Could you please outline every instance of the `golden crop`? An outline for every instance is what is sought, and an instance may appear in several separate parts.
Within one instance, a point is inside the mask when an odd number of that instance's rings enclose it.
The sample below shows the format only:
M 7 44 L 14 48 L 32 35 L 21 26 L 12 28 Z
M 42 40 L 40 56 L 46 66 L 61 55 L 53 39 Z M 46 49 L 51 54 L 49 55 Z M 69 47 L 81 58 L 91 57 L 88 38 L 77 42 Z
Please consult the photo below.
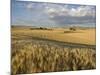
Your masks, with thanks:
M 96 67 L 96 55 L 95 50 L 87 48 L 80 48 L 60 47 L 60 46 L 47 42 L 49 43 L 46 43 L 42 41 L 33 41 L 21 40 L 23 41 L 19 40 L 20 41 L 16 40 L 18 41 L 13 41 L 12 46 L 12 59 L 11 61 L 12 65 L 11 63 L 12 73 L 13 75 L 17 74 L 26 73 L 24 74 L 28 73 L 45 72 L 62 71 L 78 70 L 95 69 Z
M 84 48 L 79 46 L 73 47 L 67 44 L 63 46 L 60 44 L 59 43 L 50 41 L 51 40 L 53 40 L 61 42 L 71 42 L 75 43 L 95 45 L 95 30 L 87 30 L 79 31 L 82 33 L 78 33 L 78 30 L 77 33 L 64 33 L 64 30 L 61 29 L 57 30 L 58 29 L 52 30 L 30 30 L 27 28 L 26 30 L 25 28 L 21 29 L 12 28 L 12 34 L 11 49 L 12 47 L 11 54 L 11 70 L 12 75 L 21 74 L 33 73 L 48 72 L 66 71 L 70 71 L 81 70 L 95 69 L 96 67 L 96 52 L 95 48 L 85 47 Z M 72 45 L 74 45 L 73 43 Z M 34 37 L 36 38 L 33 38 Z M 46 40 L 43 40 L 44 39 Z

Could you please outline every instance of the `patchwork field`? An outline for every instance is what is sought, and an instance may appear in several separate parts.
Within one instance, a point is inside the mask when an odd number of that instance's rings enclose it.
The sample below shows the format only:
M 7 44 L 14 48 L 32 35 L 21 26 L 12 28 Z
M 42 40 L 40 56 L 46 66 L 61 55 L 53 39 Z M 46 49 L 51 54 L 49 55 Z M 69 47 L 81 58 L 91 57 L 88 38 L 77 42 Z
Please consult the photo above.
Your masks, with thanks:
M 95 69 L 96 67 L 96 57 L 95 36 L 95 29 L 93 28 L 83 28 L 85 29 L 77 28 L 76 30 L 72 30 L 68 28 L 54 28 L 50 29 L 42 28 L 21 27 L 12 27 L 11 34 L 12 44 L 11 48 L 12 47 L 11 53 L 12 55 L 11 61 L 12 75 L 15 75 L 21 73 L 33 73 L 46 72 L 63 71 L 80 70 Z

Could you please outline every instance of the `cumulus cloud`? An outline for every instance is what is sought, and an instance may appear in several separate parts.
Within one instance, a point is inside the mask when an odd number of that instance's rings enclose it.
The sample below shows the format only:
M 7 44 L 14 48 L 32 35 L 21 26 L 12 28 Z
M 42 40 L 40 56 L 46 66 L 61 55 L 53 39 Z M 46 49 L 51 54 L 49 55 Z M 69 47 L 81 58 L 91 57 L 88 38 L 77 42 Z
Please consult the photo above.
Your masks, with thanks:
M 91 23 L 95 23 L 95 7 L 93 6 L 79 5 L 81 6 L 69 5 L 57 4 L 43 3 L 37 3 L 39 4 L 33 3 L 29 3 L 27 6 L 28 9 L 32 9 L 34 14 L 34 12 L 36 12 L 38 16 L 39 14 L 41 18 L 42 18 L 40 22 L 44 20 L 43 18 L 45 17 L 47 20 L 59 25 L 63 24 L 61 25 L 72 24 L 80 24 Z M 46 18 L 47 17 L 49 18 Z
M 85 16 L 95 16 L 95 10 L 92 9 L 95 7 L 89 6 L 80 6 L 76 8 L 70 8 L 67 6 L 68 7 L 60 6 L 56 7 L 58 6 L 54 7 L 48 7 L 46 10 L 47 13 L 51 16 L 58 16 L 56 15 L 61 16 L 59 15 L 66 16 L 74 16 L 78 17 Z
M 95 16 L 96 18 L 95 13 L 96 13 L 95 10 L 95 6 L 81 5 L 65 4 L 59 4 L 49 3 L 45 3 L 37 2 L 39 3 L 33 2 L 16 2 L 18 3 L 14 4 L 14 9 L 15 9 L 17 10 L 13 12 L 17 14 L 14 14 L 15 17 L 14 18 L 19 16 L 23 20 L 25 19 L 24 23 L 25 22 L 38 25 L 38 24 L 40 25 L 44 24 L 42 25 L 58 25 L 62 26 L 60 25 L 75 24 L 84 24 L 95 23 Z
M 29 9 L 31 9 L 33 7 L 33 3 L 29 3 L 29 5 L 28 3 L 26 7 Z
M 92 6 L 81 6 L 75 9 L 76 8 L 73 8 L 71 9 L 69 13 L 70 15 L 79 17 L 82 16 L 94 16 L 95 15 L 95 11 L 94 13 L 95 9 L 94 11 Z
M 51 7 L 53 6 L 48 7 L 45 11 L 49 16 L 49 18 L 59 24 L 75 24 L 90 23 L 95 23 L 95 7 L 91 6 L 82 6 L 74 7 L 70 7 L 70 5 L 68 5 L 65 7 L 64 5 L 60 5 L 58 6 L 54 7 L 56 6 Z

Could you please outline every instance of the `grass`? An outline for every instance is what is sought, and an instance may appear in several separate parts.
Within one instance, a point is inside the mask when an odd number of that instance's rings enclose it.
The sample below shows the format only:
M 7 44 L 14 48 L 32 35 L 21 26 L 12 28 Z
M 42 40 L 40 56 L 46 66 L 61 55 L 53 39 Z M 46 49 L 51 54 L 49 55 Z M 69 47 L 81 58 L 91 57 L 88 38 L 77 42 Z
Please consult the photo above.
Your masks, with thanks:
M 55 33 L 61 37 L 62 37 L 60 33 L 62 30 L 57 31 L 57 30 L 52 32 L 55 32 L 52 34 L 50 34 L 51 32 L 49 31 L 43 32 L 43 30 L 40 30 L 40 34 L 39 35 L 39 31 L 33 30 L 32 31 L 27 29 L 25 30 L 20 30 L 14 29 L 16 30 L 12 30 L 12 43 L 11 59 L 11 63 L 12 75 L 21 74 L 33 73 L 48 72 L 66 71 L 71 71 L 82 70 L 95 69 L 96 67 L 96 52 L 94 48 L 84 47 L 85 48 L 77 47 L 70 47 L 70 45 L 66 44 L 67 45 L 63 46 L 57 43 L 55 43 L 51 41 L 42 40 L 31 38 L 34 37 L 40 37 L 45 39 L 55 34 Z M 44 35 L 45 32 L 46 34 L 46 36 L 42 36 Z M 49 33 L 48 35 L 48 36 L 47 37 L 47 33 Z M 58 37 L 57 35 L 56 38 Z M 37 33 L 38 31 L 38 35 Z M 68 34 L 70 34 L 69 32 Z

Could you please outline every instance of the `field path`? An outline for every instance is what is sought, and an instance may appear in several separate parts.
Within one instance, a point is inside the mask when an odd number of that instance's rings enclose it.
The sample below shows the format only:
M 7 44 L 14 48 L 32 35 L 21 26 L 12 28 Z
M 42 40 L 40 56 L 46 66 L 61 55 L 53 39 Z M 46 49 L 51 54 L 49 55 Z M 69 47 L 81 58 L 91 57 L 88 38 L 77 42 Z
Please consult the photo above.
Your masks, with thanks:
M 23 43 L 23 41 L 26 42 L 33 41 L 33 42 L 37 41 L 41 43 L 49 44 L 56 45 L 63 47 L 67 47 L 76 48 L 87 48 L 96 49 L 96 45 L 92 45 L 82 44 L 77 43 L 65 42 L 59 41 L 48 39 L 36 37 L 31 36 L 27 35 L 22 35 L 24 36 L 20 36 L 25 38 L 14 38 L 12 39 L 18 40 L 22 40 Z

